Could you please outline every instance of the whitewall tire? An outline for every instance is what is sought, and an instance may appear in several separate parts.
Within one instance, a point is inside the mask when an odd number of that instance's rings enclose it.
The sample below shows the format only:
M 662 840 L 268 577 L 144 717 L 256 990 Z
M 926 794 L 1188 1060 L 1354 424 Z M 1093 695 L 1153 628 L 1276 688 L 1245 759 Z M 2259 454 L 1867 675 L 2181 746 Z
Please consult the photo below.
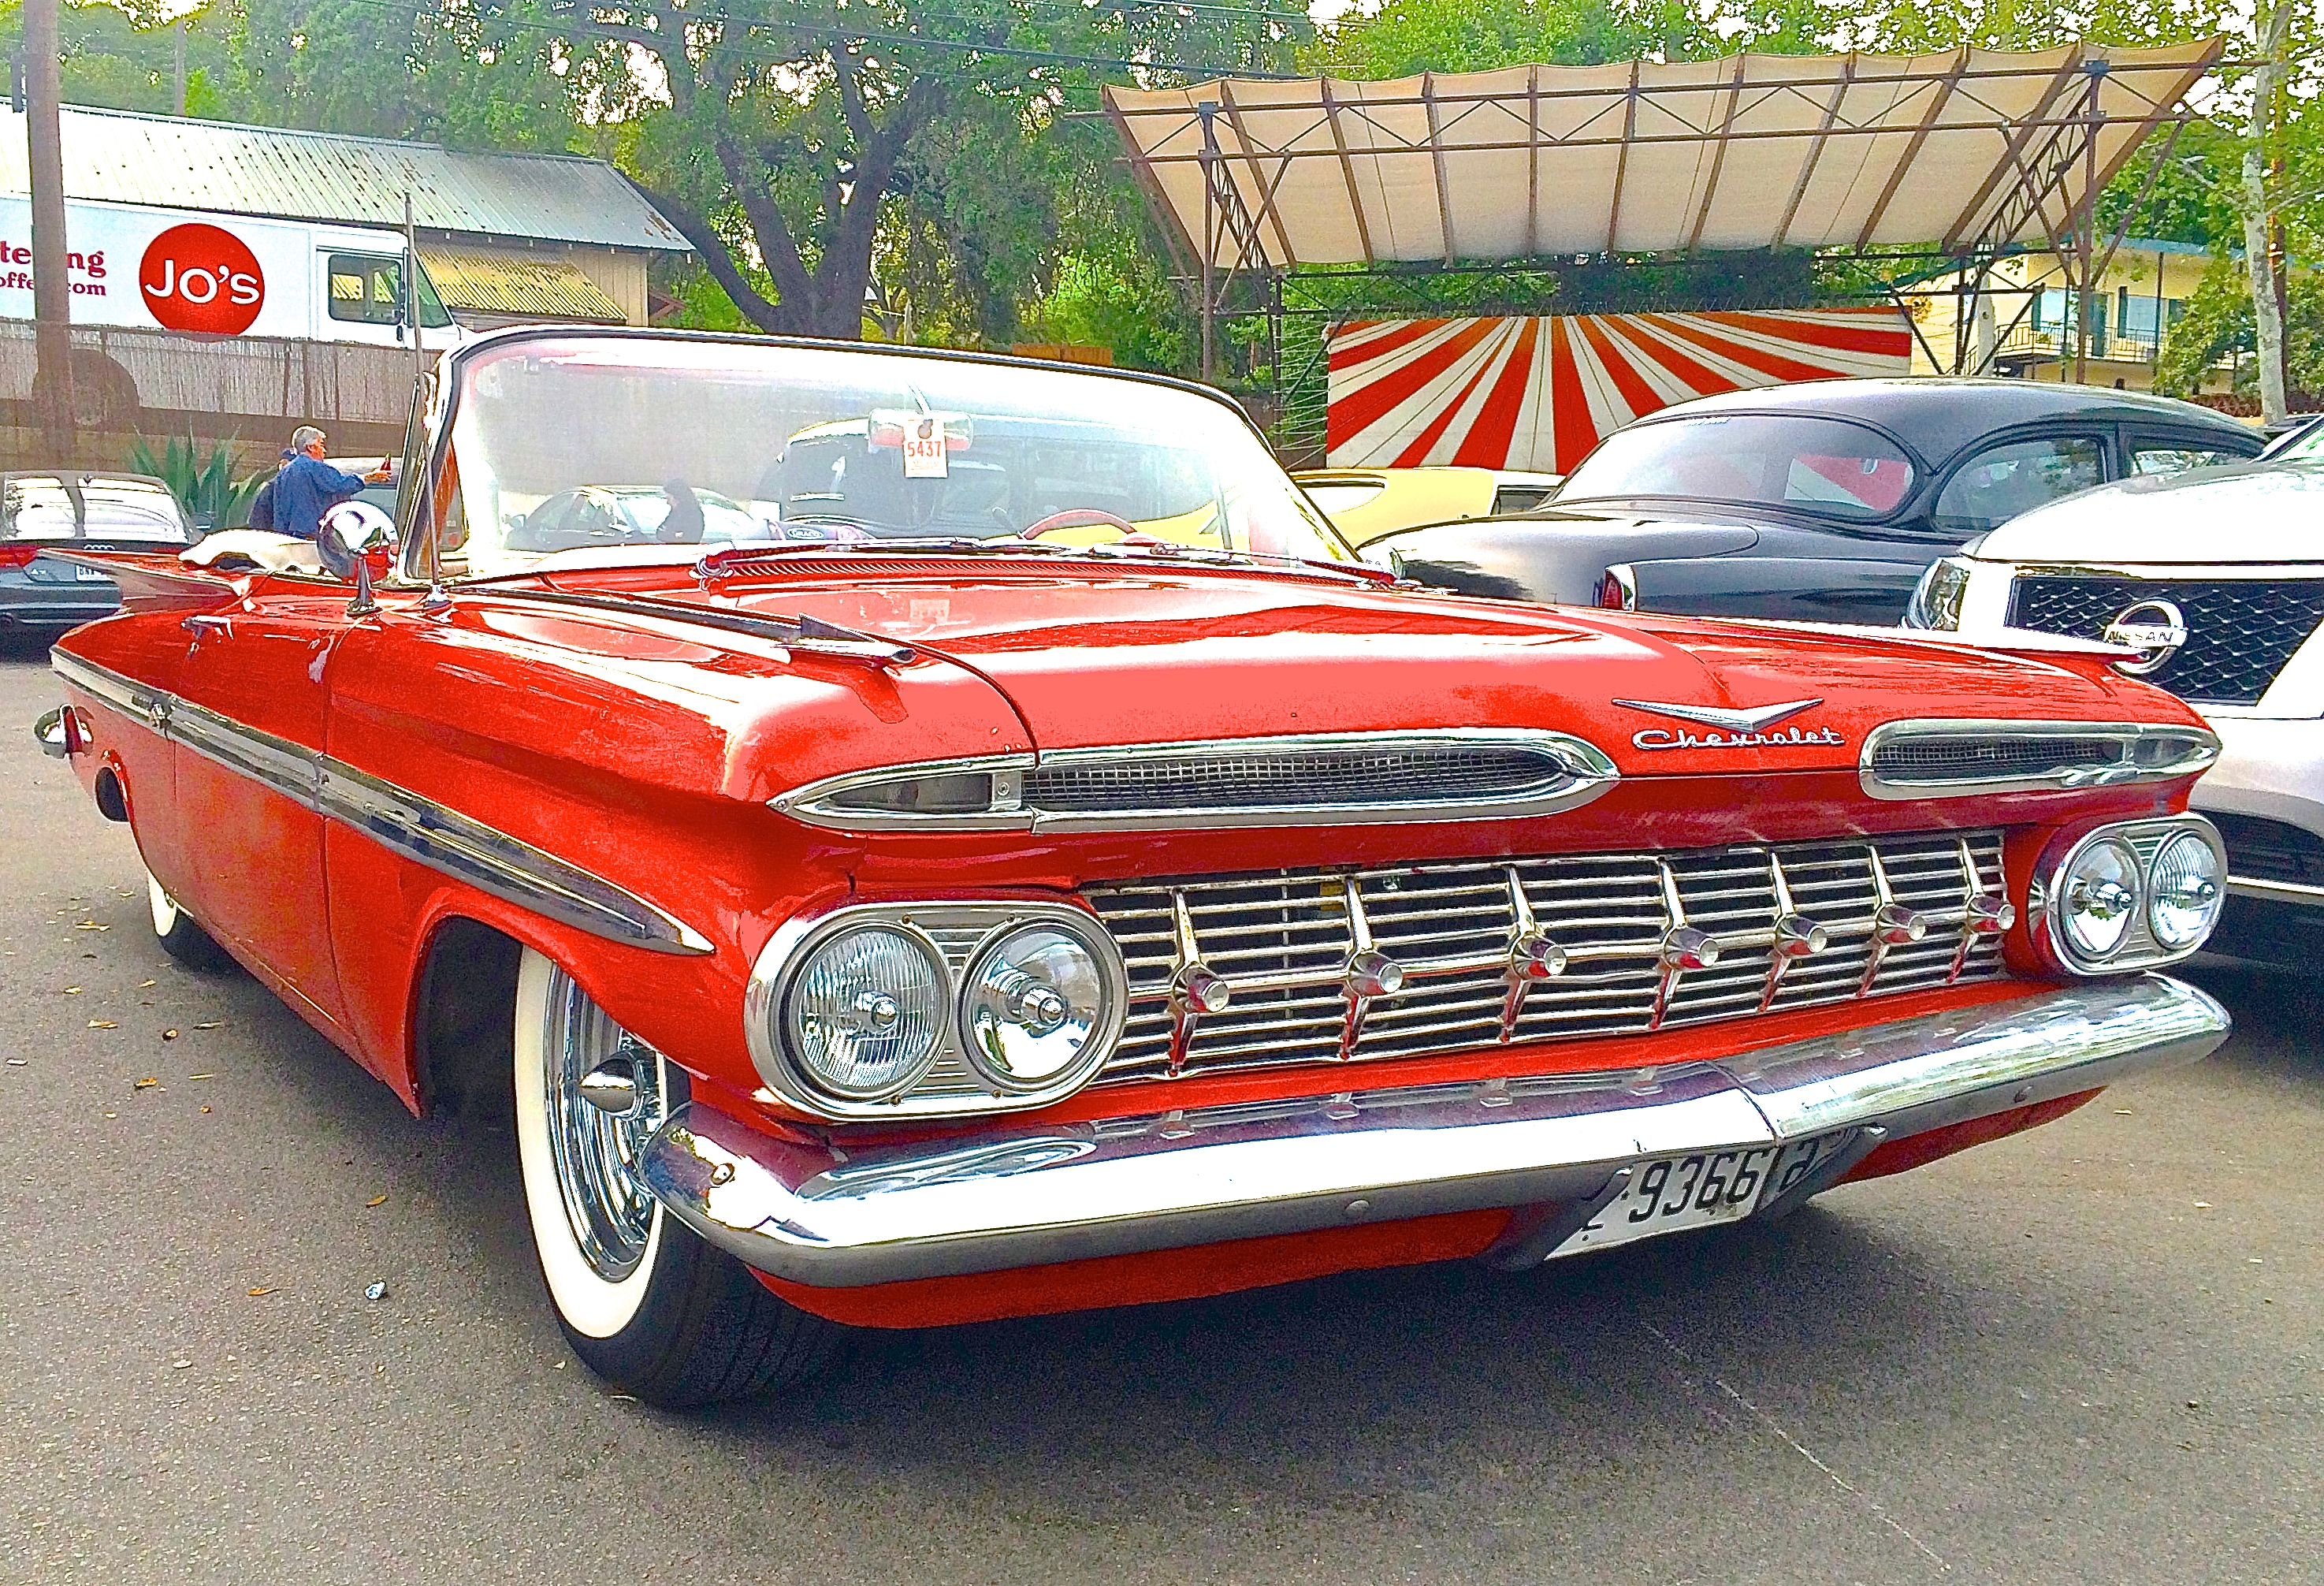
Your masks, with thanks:
M 675 1406 L 745 1395 L 811 1375 L 835 1357 L 839 1330 L 777 1299 L 739 1263 L 666 1215 L 631 1169 L 649 1138 L 687 1093 L 684 1071 L 620 1028 L 562 969 L 530 948 L 522 954 L 515 997 L 513 1039 L 514 1128 L 525 1209 L 545 1286 L 560 1325 L 577 1355 L 595 1372 L 649 1402 Z M 610 1062 L 625 1065 L 636 1099 L 625 1113 L 605 1112 L 581 1093 L 581 1078 Z
M 208 973 L 235 968 L 235 960 L 175 900 L 148 871 L 149 914 L 157 941 L 168 955 L 187 967 Z

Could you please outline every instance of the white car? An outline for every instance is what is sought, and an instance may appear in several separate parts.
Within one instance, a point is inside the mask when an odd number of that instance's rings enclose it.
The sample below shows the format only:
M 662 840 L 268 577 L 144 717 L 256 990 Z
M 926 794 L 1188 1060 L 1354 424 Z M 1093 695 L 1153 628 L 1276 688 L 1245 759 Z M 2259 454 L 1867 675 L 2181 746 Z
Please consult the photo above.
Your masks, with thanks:
M 1974 634 L 2006 626 L 2107 641 L 2134 652 L 2113 660 L 2115 669 L 2172 691 L 2200 710 L 2222 741 L 2219 759 L 2194 788 L 2191 805 L 2217 823 L 2227 841 L 2231 899 L 2220 945 L 2260 957 L 2307 954 L 2296 939 L 2324 925 L 2324 461 L 2263 461 L 2108 484 L 2024 513 L 1932 565 L 1916 590 L 1904 625 Z

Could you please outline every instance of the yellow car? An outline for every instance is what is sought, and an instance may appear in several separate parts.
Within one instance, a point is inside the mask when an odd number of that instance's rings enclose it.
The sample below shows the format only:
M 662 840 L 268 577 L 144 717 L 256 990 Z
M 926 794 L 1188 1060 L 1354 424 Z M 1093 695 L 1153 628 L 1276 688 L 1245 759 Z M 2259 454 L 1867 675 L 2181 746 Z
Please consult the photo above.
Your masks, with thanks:
M 1416 526 L 1528 511 L 1545 503 L 1562 480 L 1556 475 L 1450 466 L 1295 471 L 1292 476 L 1351 544 L 1359 547 L 1393 532 Z

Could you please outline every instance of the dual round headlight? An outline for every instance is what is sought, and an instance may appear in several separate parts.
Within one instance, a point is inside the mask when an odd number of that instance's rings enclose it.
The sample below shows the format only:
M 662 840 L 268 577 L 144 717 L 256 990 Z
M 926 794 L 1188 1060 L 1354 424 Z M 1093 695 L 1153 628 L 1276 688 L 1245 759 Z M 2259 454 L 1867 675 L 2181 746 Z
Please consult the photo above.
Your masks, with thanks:
M 2208 937 L 2225 902 L 2226 875 L 2222 852 L 2206 822 L 2147 823 L 2091 834 L 2076 845 L 2055 873 L 2051 901 L 2058 942 L 2072 966 L 2090 971 L 2139 967 L 2191 953 Z
M 994 1100 L 1049 1100 L 1082 1084 L 1102 1061 L 1119 1031 L 1125 997 L 1119 955 L 1096 923 L 1063 908 L 1036 911 L 964 905 L 911 910 L 912 917 L 865 917 L 858 909 L 807 936 L 770 986 L 771 1081 L 796 1099 L 822 1111 L 858 1117 L 872 1103 L 884 1112 L 990 1109 Z M 893 1103 L 932 1099 L 954 1105 L 896 1108 Z M 955 945 L 950 960 L 938 938 Z M 974 943 L 962 959 L 958 944 Z

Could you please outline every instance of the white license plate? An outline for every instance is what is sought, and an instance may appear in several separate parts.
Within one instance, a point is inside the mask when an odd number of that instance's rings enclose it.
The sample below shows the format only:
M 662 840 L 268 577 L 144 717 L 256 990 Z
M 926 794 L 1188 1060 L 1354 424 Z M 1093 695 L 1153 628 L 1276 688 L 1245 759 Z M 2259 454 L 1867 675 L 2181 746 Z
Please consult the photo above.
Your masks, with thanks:
M 1739 1221 L 1794 1185 L 1853 1137 L 1851 1130 L 1785 1144 L 1732 1148 L 1655 1158 L 1639 1164 L 1622 1194 L 1551 1254 L 1554 1258 L 1613 1248 L 1634 1240 L 1712 1224 Z
M 110 576 L 102 570 L 86 566 L 76 565 L 73 569 L 75 580 L 78 582 L 110 582 Z

